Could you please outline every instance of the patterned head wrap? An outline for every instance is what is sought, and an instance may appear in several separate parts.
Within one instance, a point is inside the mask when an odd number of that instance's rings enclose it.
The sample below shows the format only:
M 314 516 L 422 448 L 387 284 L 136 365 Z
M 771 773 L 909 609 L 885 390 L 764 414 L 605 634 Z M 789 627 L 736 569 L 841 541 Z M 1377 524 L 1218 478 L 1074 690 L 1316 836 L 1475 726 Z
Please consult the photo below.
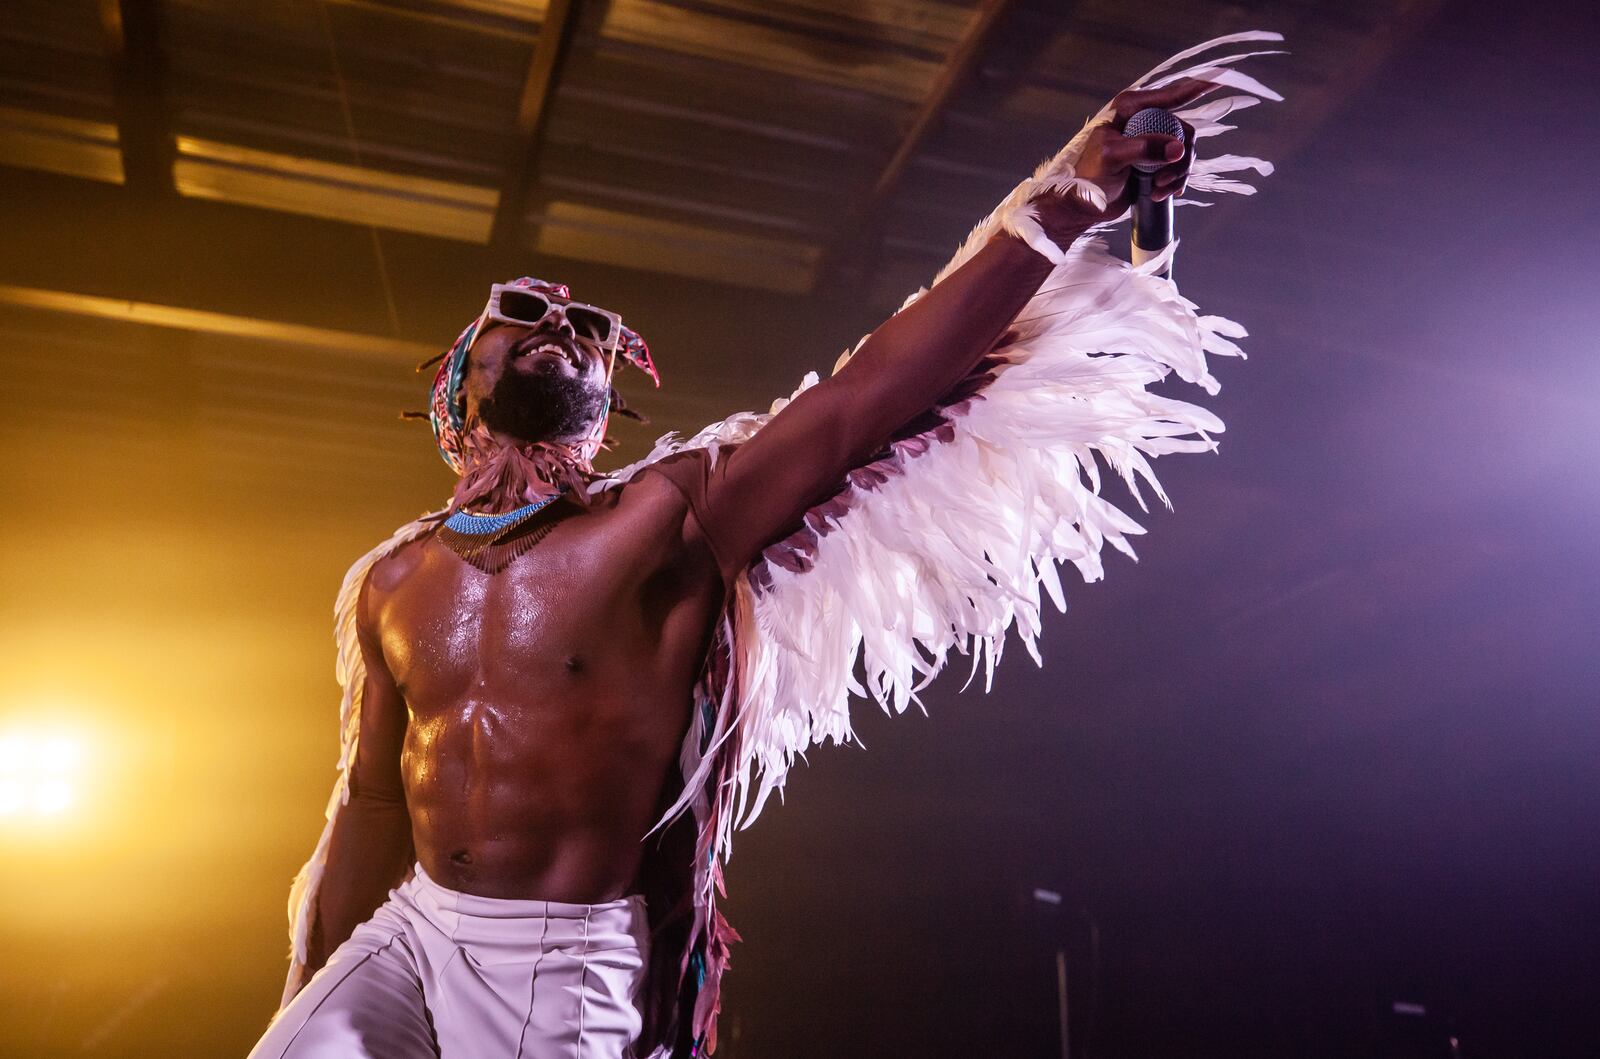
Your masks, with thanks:
M 456 474 L 464 474 L 465 468 L 462 452 L 465 431 L 465 402 L 463 387 L 470 349 L 487 319 L 488 306 L 486 302 L 484 310 L 460 335 L 442 361 L 432 384 L 429 407 L 429 416 L 441 456 Z M 646 343 L 637 332 L 623 325 L 617 353 L 619 357 L 646 372 L 659 388 L 660 380 Z M 571 300 L 568 285 L 522 276 L 509 285 L 533 290 L 558 298 Z M 602 415 L 593 432 L 579 445 L 586 457 L 591 460 L 600 447 L 609 413 L 609 401 L 606 413 Z

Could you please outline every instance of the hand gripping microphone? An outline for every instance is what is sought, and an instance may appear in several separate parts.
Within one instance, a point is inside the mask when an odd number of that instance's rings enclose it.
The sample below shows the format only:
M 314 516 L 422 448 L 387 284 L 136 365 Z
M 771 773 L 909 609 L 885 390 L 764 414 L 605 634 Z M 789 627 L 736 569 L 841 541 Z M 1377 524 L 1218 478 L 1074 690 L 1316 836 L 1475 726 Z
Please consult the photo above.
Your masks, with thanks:
M 1135 185 L 1135 196 L 1132 208 L 1132 234 L 1131 259 L 1136 266 L 1156 255 L 1172 241 L 1174 229 L 1174 196 L 1159 202 L 1153 201 L 1154 174 L 1168 163 L 1156 161 L 1138 161 L 1133 163 L 1134 173 L 1130 178 Z M 1185 132 L 1181 121 L 1169 111 L 1153 107 L 1138 111 L 1129 118 L 1123 129 L 1123 135 L 1130 137 L 1157 134 L 1174 137 L 1181 143 L 1185 141 Z M 1160 274 L 1170 279 L 1170 265 Z

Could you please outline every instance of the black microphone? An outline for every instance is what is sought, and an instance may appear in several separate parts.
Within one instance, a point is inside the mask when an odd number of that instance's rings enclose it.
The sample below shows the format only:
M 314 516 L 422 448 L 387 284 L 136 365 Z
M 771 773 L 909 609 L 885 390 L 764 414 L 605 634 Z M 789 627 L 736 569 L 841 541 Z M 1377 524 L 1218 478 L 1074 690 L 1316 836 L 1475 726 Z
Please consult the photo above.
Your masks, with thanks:
M 1174 227 L 1174 197 L 1158 202 L 1153 200 L 1155 173 L 1168 163 L 1159 161 L 1138 161 L 1133 163 L 1135 173 L 1129 178 L 1134 184 L 1135 197 L 1132 207 L 1132 236 L 1131 259 L 1137 265 L 1156 255 L 1172 242 Z M 1174 137 L 1181 143 L 1185 143 L 1185 133 L 1181 120 L 1167 110 L 1151 107 L 1138 111 L 1129 118 L 1123 129 L 1123 135 L 1130 137 L 1157 134 Z M 1171 279 L 1170 263 L 1161 273 L 1163 277 Z

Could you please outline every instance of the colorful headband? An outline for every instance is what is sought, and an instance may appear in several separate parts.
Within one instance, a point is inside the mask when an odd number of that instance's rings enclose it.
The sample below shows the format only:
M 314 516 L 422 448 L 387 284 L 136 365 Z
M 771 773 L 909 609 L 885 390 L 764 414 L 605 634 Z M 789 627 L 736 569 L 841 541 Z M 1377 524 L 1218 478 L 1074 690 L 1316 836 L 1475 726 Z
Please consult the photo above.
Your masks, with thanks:
M 442 361 L 432 384 L 429 407 L 429 416 L 440 453 L 445 462 L 459 475 L 465 471 L 462 449 L 465 430 L 465 402 L 463 391 L 469 352 L 487 316 L 487 303 L 484 311 L 462 332 Z M 639 334 L 623 325 L 617 355 L 649 375 L 659 388 L 660 380 L 646 343 Z M 567 285 L 529 277 L 522 277 L 512 281 L 510 285 L 534 290 L 555 297 L 570 300 L 571 296 Z M 591 459 L 598 450 L 608 416 L 604 416 L 584 446 Z

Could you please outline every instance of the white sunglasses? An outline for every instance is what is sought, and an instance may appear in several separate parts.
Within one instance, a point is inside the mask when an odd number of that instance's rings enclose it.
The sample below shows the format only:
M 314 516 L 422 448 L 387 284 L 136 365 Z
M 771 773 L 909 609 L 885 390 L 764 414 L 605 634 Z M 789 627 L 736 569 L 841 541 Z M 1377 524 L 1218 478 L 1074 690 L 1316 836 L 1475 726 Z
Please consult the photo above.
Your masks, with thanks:
M 529 326 L 537 325 L 553 314 L 569 323 L 577 338 L 595 343 L 614 355 L 621 340 L 622 326 L 619 314 L 587 304 L 556 299 L 537 290 L 506 284 L 497 284 L 492 287 L 485 317 L 490 321 Z

